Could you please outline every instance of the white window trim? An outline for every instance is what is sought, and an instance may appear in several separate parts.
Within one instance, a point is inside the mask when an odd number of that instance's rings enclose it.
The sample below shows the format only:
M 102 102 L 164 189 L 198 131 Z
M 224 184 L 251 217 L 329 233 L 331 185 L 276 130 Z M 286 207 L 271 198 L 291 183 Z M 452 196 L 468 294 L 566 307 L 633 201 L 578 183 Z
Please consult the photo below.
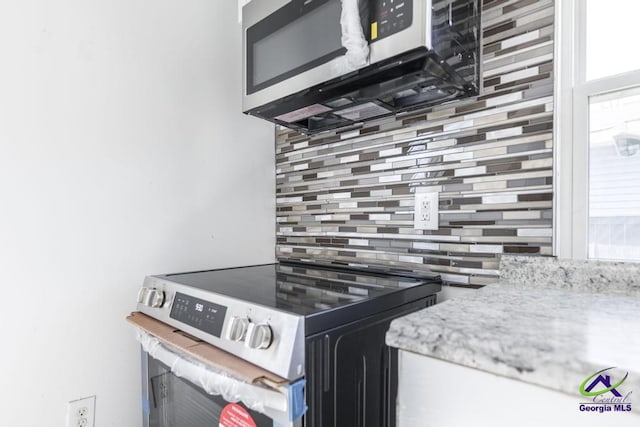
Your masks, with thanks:
M 585 69 L 586 33 L 585 29 L 586 15 L 586 0 L 562 0 L 555 3 L 556 26 L 555 33 L 554 132 L 554 222 L 553 253 L 561 258 L 588 259 L 588 178 L 589 126 L 588 115 L 589 97 L 640 85 L 640 70 L 594 80 L 586 81 Z
M 573 176 L 572 171 L 573 166 L 572 161 L 573 156 L 572 149 L 573 130 L 571 125 L 567 125 L 567 120 L 572 124 L 573 110 L 572 90 L 574 81 L 574 64 L 575 60 L 573 46 L 574 42 L 575 22 L 574 12 L 575 8 L 574 0 L 556 1 L 555 6 L 554 89 L 554 194 L 553 210 L 554 214 L 553 235 L 553 254 L 563 258 L 572 258 L 572 240 L 571 213 L 573 209 L 571 194 Z
M 242 23 L 242 8 L 252 0 L 237 0 L 238 12 L 238 23 Z

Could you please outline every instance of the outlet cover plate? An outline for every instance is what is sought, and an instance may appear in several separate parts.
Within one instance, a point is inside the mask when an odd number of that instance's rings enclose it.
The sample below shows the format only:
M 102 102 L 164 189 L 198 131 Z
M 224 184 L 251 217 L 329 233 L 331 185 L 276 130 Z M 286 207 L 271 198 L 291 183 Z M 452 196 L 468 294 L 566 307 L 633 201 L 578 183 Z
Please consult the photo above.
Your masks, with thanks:
M 429 230 L 438 230 L 439 226 L 439 193 L 434 191 L 427 192 L 423 191 L 416 191 L 415 195 L 414 214 L 414 229 Z
M 67 427 L 94 427 L 95 423 L 95 400 L 96 396 L 91 396 L 68 402 L 67 419 Z

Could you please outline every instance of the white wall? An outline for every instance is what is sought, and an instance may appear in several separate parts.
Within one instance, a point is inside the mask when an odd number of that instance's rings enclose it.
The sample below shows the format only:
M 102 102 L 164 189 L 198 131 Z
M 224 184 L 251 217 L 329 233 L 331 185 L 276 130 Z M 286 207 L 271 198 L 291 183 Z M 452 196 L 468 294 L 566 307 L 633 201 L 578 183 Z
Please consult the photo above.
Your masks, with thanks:
M 139 353 L 131 330 L 123 318 L 134 308 L 137 290 L 146 274 L 270 262 L 274 260 L 274 181 L 273 126 L 241 114 L 241 42 L 235 1 L 192 0 L 185 2 L 166 0 L 25 0 L 0 3 L 0 327 L 3 343 L 0 349 L 0 424 L 8 426 L 64 426 L 67 400 L 97 394 L 96 427 L 127 427 L 140 425 Z

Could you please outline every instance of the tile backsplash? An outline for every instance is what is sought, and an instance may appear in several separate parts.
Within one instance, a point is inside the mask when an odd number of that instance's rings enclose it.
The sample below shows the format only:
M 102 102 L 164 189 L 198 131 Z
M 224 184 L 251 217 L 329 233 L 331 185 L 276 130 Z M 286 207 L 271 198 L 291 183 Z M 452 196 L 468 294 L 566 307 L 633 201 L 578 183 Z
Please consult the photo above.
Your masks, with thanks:
M 310 137 L 278 127 L 276 144 L 277 180 L 277 258 L 310 260 L 346 264 L 366 264 L 420 272 L 437 272 L 451 285 L 478 286 L 497 281 L 500 254 L 551 254 L 552 232 L 553 23 L 554 7 L 552 0 L 488 0 L 482 4 L 482 88 L 479 96 L 368 123 L 364 127 Z M 426 187 L 439 193 L 439 229 L 434 231 L 413 229 L 415 187 Z

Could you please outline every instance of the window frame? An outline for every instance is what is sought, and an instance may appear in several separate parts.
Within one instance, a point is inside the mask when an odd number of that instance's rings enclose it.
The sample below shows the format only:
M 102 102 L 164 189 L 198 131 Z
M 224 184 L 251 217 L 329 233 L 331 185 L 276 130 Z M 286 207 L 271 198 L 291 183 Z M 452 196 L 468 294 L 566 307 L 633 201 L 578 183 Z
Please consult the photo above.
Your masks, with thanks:
M 554 221 L 553 254 L 562 258 L 588 259 L 589 187 L 589 97 L 622 90 L 640 85 L 640 69 L 588 81 L 586 79 L 586 0 L 562 0 L 555 3 L 556 24 L 555 40 L 554 125 L 555 144 L 554 155 Z

